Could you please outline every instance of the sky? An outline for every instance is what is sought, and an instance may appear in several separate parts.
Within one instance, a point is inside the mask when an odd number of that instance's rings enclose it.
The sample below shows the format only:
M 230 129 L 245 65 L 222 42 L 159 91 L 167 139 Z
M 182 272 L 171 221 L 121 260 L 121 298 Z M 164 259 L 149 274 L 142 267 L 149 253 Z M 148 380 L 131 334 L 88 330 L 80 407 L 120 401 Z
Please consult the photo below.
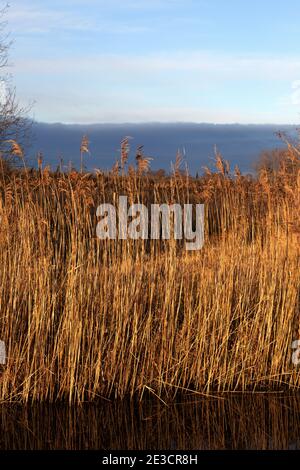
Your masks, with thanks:
M 6 13 L 7 29 L 13 42 L 10 52 L 10 69 L 21 105 L 33 103 L 32 114 L 37 121 L 71 123 L 172 122 L 261 123 L 298 124 L 300 117 L 300 4 L 299 0 L 286 0 L 282 2 L 271 0 L 49 0 L 11 0 L 9 9 Z

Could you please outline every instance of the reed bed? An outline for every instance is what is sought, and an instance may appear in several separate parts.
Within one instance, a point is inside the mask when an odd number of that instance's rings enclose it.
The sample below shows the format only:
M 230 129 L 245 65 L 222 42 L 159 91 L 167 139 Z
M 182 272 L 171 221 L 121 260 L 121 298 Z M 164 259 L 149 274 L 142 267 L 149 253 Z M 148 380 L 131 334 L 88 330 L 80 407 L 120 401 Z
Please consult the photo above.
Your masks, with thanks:
M 277 170 L 261 169 L 257 178 L 242 176 L 237 169 L 234 175 L 219 155 L 216 161 L 217 169 L 197 179 L 177 170 L 169 177 L 158 177 L 138 171 L 89 174 L 82 172 L 52 172 L 48 169 L 0 171 L 0 339 L 6 342 L 8 361 L 0 370 L 0 398 L 1 402 L 62 401 L 73 403 L 103 399 L 142 398 L 149 394 L 164 402 L 174 400 L 177 395 L 193 393 L 203 397 L 231 391 L 277 391 L 300 388 L 300 372 L 292 362 L 291 342 L 300 338 L 299 323 L 300 289 L 299 211 L 300 205 L 300 167 L 297 149 L 288 147 L 286 159 Z M 188 252 L 180 241 L 146 240 L 99 240 L 96 236 L 96 208 L 102 201 L 117 204 L 119 195 L 128 196 L 129 203 L 205 203 L 205 245 L 200 251 Z

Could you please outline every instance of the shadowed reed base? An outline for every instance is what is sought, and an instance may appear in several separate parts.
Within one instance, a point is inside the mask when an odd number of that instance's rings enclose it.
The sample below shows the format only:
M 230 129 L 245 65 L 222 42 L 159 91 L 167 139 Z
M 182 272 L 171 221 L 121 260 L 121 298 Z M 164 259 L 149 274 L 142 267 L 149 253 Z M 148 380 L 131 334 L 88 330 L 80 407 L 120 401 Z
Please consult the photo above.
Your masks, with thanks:
M 140 405 L 126 402 L 102 403 L 71 407 L 64 405 L 36 405 L 32 407 L 26 407 L 19 405 L 2 406 L 0 412 L 0 450 L 99 450 L 103 449 L 152 450 L 218 450 L 229 449 L 249 450 L 256 449 L 271 450 L 300 449 L 300 402 L 297 396 L 283 397 L 258 395 L 254 396 L 243 396 L 232 396 L 224 400 L 201 399 L 197 401 L 186 401 L 166 407 L 160 403 L 146 400 Z

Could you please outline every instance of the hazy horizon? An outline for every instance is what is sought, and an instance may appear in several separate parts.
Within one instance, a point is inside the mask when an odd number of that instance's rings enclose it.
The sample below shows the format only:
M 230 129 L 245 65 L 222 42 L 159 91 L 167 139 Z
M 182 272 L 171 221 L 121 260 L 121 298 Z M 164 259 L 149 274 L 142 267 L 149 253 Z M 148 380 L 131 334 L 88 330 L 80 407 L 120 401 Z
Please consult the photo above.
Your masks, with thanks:
M 282 125 L 229 124 L 189 123 L 108 123 L 89 124 L 40 123 L 36 122 L 33 125 L 33 142 L 29 151 L 30 163 L 36 165 L 36 154 L 42 150 L 45 164 L 50 164 L 53 168 L 58 166 L 61 156 L 66 166 L 70 160 L 79 169 L 79 147 L 83 134 L 87 134 L 90 141 L 90 148 L 91 154 L 84 157 L 86 167 L 89 171 L 98 168 L 109 170 L 120 156 L 120 142 L 126 136 L 130 136 L 130 163 L 135 164 L 135 152 L 138 145 L 143 145 L 145 154 L 153 158 L 151 165 L 153 170 L 163 169 L 169 171 L 171 162 L 174 162 L 178 149 L 185 155 L 187 164 L 192 174 L 201 173 L 203 166 L 212 166 L 215 146 L 231 164 L 232 168 L 237 164 L 244 173 L 251 173 L 262 151 L 282 147 L 283 144 L 275 133 L 281 131 L 293 136 L 296 132 L 296 126 Z
M 228 122 L 194 121 L 161 121 L 157 120 L 149 121 L 122 121 L 118 122 L 110 121 L 86 122 L 82 122 L 76 121 L 77 122 L 57 121 L 41 121 L 33 119 L 32 122 L 39 124 L 47 124 L 52 125 L 52 124 L 72 126 L 86 126 L 109 125 L 149 125 L 153 124 L 160 125 L 200 125 L 223 126 L 233 126 L 231 125 L 240 126 L 275 126 L 279 127 L 281 126 L 296 127 L 300 126 L 300 124 L 283 122 L 279 123 L 273 122 L 264 122 L 266 123 L 252 122 L 245 123 L 239 122 Z

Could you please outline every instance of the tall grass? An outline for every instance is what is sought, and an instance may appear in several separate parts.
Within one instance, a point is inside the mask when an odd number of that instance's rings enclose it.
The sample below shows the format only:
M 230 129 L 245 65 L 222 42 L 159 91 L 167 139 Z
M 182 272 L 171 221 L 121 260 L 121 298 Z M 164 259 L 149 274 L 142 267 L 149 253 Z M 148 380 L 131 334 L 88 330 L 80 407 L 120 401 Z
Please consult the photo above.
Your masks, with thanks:
M 173 399 L 179 392 L 213 396 L 216 392 L 295 389 L 300 387 L 300 373 L 292 363 L 291 341 L 299 338 L 300 274 L 299 232 L 300 182 L 299 157 L 293 148 L 288 148 L 289 155 L 277 171 L 261 170 L 258 179 L 242 176 L 238 170 L 234 177 L 221 157 L 217 155 L 217 174 L 209 171 L 198 180 L 177 169 L 172 176 L 159 178 L 137 171 L 88 174 L 75 172 L 53 173 L 47 169 L 1 172 L 0 181 L 0 339 L 5 341 L 8 353 L 8 363 L 0 368 L 0 400 L 5 401 L 67 401 L 71 403 L 102 398 L 142 397 L 149 393 L 164 401 Z M 117 204 L 119 195 L 127 195 L 130 202 L 155 203 L 205 203 L 205 244 L 202 250 L 188 253 L 178 241 L 125 241 L 96 239 L 96 208 L 101 201 Z

